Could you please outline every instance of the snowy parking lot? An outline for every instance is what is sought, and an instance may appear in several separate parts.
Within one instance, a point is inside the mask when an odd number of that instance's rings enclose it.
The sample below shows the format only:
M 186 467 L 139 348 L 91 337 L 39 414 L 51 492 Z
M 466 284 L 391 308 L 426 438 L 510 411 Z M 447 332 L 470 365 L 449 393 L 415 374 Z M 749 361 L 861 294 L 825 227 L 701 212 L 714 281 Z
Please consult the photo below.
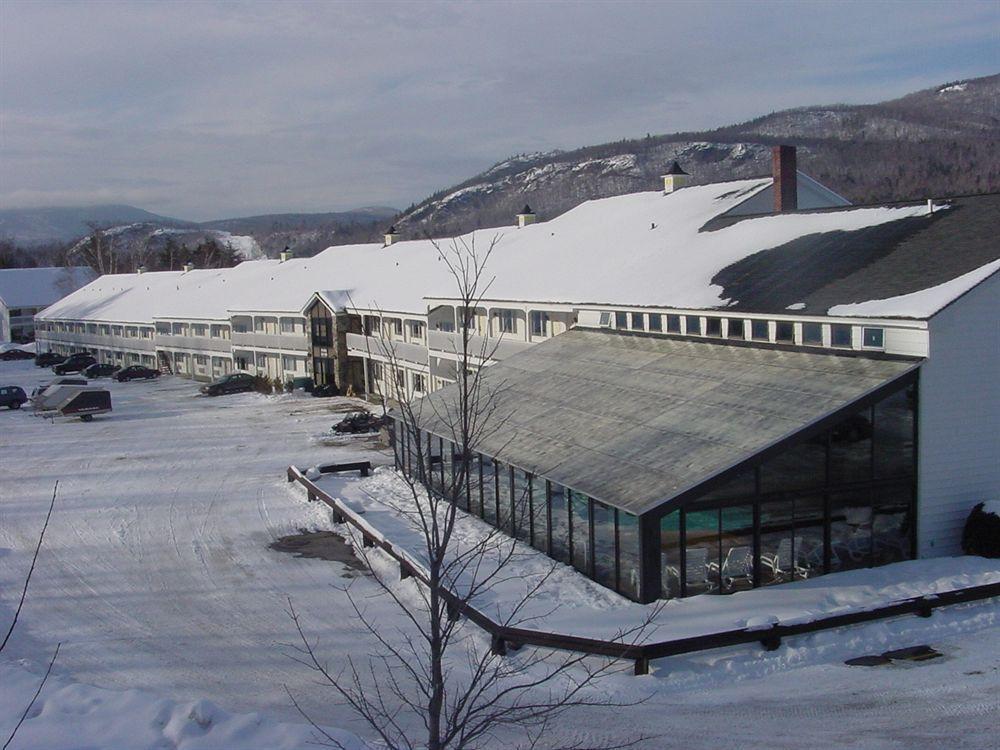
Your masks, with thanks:
M 370 638 L 350 616 L 341 586 L 350 582 L 362 594 L 376 591 L 364 574 L 341 562 L 302 558 L 268 548 L 275 539 L 305 529 L 333 528 L 322 505 L 306 503 L 301 490 L 284 482 L 286 466 L 365 459 L 386 463 L 391 456 L 360 440 L 330 446 L 322 437 L 349 403 L 297 395 L 200 397 L 194 382 L 168 376 L 152 382 L 110 383 L 115 411 L 86 424 L 76 420 L 39 418 L 30 409 L 0 414 L 0 625 L 9 622 L 55 482 L 59 483 L 58 501 L 18 629 L 0 664 L 0 736 L 16 721 L 15 707 L 23 705 L 57 641 L 62 643 L 53 681 L 13 747 L 307 747 L 309 729 L 290 703 L 285 685 L 321 723 L 369 736 L 348 711 L 315 687 L 312 674 L 288 657 L 287 645 L 297 641 L 285 607 L 290 596 L 330 662 L 375 650 Z M 626 700 L 644 700 L 626 720 L 598 711 L 576 716 L 552 736 L 554 741 L 625 739 L 636 729 L 659 736 L 643 747 L 732 748 L 761 747 L 918 748 L 995 746 L 995 725 L 1000 706 L 1000 604 L 990 602 L 940 610 L 931 619 L 905 618 L 790 640 L 774 653 L 748 646 L 659 661 L 650 677 L 614 676 L 604 686 Z M 945 655 L 930 662 L 849 668 L 844 659 L 924 643 Z M 30 388 L 52 375 L 26 362 L 0 363 L 0 383 Z M 372 612 L 388 620 L 394 613 L 389 603 L 371 598 Z M 108 728 L 141 716 L 142 730 L 111 732 Z

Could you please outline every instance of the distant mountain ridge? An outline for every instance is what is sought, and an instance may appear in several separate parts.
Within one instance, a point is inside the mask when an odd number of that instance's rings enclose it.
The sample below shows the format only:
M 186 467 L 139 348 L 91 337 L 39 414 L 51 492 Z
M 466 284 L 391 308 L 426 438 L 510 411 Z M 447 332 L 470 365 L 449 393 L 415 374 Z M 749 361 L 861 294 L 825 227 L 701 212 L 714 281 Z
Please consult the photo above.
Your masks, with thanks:
M 212 237 L 224 242 L 232 236 L 241 250 L 246 249 L 249 256 L 275 255 L 287 246 L 305 255 L 312 254 L 330 245 L 351 241 L 365 241 L 379 234 L 383 223 L 398 213 L 398 209 L 386 207 L 366 207 L 344 212 L 271 214 L 200 222 L 195 222 L 163 216 L 129 205 L 109 204 L 83 207 L 57 207 L 30 209 L 0 209 L 0 239 L 25 247 L 57 243 L 71 243 L 87 235 L 92 225 L 118 233 L 170 234 L 179 242 L 197 242 Z
M 708 131 L 669 134 L 603 144 L 572 150 L 517 155 L 498 163 L 482 173 L 435 194 L 406 210 L 394 222 L 404 236 L 445 236 L 482 227 L 507 225 L 527 202 L 542 219 L 551 218 L 587 200 L 658 188 L 661 172 L 675 159 L 690 173 L 694 184 L 746 178 L 770 174 L 770 147 L 781 142 L 798 146 L 798 168 L 856 203 L 911 199 L 1000 191 L 1000 74 L 981 78 L 952 82 L 877 104 L 817 106 L 789 109 Z

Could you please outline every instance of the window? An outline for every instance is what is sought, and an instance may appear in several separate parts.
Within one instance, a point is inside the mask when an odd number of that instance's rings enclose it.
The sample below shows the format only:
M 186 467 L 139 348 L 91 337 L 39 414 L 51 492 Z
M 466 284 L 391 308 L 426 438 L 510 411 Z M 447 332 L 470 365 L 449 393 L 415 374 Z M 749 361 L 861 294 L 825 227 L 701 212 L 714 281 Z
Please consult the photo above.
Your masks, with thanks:
M 332 322 L 331 318 L 321 317 L 312 318 L 311 325 L 311 336 L 313 345 L 318 346 L 328 346 L 332 345 L 332 336 L 331 332 Z
M 498 329 L 498 333 L 513 333 L 515 329 L 514 326 L 514 310 L 501 310 L 496 313 Z
M 615 314 L 615 322 L 616 328 L 620 329 L 624 329 L 628 327 L 628 313 L 621 311 L 617 311 Z
M 546 312 L 538 311 L 531 311 L 531 333 L 535 336 L 544 336 L 548 334 L 548 315 Z
M 613 589 L 617 588 L 617 566 L 615 520 L 615 510 L 597 501 L 593 501 L 594 573 L 595 580 L 605 586 Z
M 414 373 L 412 377 L 413 385 L 413 390 L 416 392 L 422 393 L 426 392 L 426 383 L 425 376 L 421 374 Z
M 718 318 L 706 318 L 706 335 L 713 337 L 722 337 L 722 320 Z
M 280 319 L 280 332 L 283 334 L 293 334 L 297 332 L 297 321 L 293 318 L 284 317 Z
M 782 343 L 794 343 L 794 323 L 787 321 L 778 321 L 776 324 L 776 341 Z
M 645 315 L 642 313 L 631 313 L 631 326 L 632 330 L 645 330 Z
M 397 318 L 393 318 L 388 321 L 389 325 L 389 329 L 391 334 L 397 337 L 402 337 L 403 333 L 403 323 L 402 319 Z
M 282 355 L 282 370 L 294 372 L 298 370 L 298 364 L 301 360 L 293 356 Z
M 852 348 L 852 326 L 845 324 L 833 324 L 831 327 L 831 346 L 841 348 Z
M 686 333 L 689 335 L 701 335 L 702 332 L 701 327 L 701 318 L 698 316 L 686 316 Z
M 669 314 L 666 316 L 667 322 L 667 332 L 672 333 L 681 333 L 681 319 L 679 315 L 673 314 Z
M 770 337 L 769 330 L 769 325 L 768 321 L 762 320 L 751 320 L 751 336 L 753 340 L 760 341 L 769 341 Z
M 572 564 L 578 570 L 589 575 L 591 563 L 589 498 L 581 493 L 569 489 L 569 494 L 571 505 L 571 536 Z
M 551 548 L 551 556 L 557 560 L 564 562 L 569 562 L 569 510 L 566 489 L 560 485 L 551 482 L 550 487 Z
M 649 319 L 649 330 L 655 332 L 662 332 L 662 314 L 652 313 L 648 315 Z
M 397 387 L 401 388 L 405 388 L 405 371 L 401 368 L 395 368 L 395 380 Z
M 611 327 L 611 312 L 600 312 L 599 323 L 600 327 Z
M 208 335 L 208 326 L 204 324 L 192 324 L 192 332 L 194 336 L 204 337 Z
M 262 317 L 256 317 L 253 319 L 254 331 L 258 333 L 263 333 L 265 330 L 265 319 Z
M 865 348 L 884 348 L 884 329 L 880 328 L 875 328 L 863 327 L 862 343 Z
M 733 339 L 739 339 L 741 340 L 745 338 L 744 323 L 743 319 L 728 319 L 728 338 Z
M 423 322 L 419 321 L 410 321 L 411 334 L 411 338 L 417 340 L 423 340 L 425 327 Z
M 807 345 L 822 345 L 822 324 L 813 322 L 811 323 L 802 323 L 803 343 Z
M 171 332 L 171 327 L 169 323 L 163 322 L 156 322 L 156 330 L 157 334 L 165 335 L 169 335 Z M 101 326 L 101 332 L 105 334 L 109 333 L 108 326 Z

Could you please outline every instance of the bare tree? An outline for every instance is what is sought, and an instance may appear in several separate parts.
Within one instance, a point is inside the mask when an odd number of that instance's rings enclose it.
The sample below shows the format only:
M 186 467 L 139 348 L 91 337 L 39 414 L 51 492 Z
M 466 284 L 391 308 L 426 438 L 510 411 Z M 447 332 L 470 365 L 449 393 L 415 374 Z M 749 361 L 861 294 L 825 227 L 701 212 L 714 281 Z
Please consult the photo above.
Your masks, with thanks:
M 30 565 L 25 577 L 20 597 L 10 624 L 0 646 L 0 654 L 6 648 L 14 631 L 26 600 L 30 583 L 44 540 L 54 507 L 58 491 L 58 480 L 54 487 L 49 507 L 37 541 Z M 62 643 L 58 643 L 49 661 L 47 669 L 36 690 L 4 744 L 1 750 L 7 750 L 41 692 L 50 674 Z
M 397 420 L 396 451 L 405 439 L 409 472 L 401 473 L 404 489 L 399 497 L 378 498 L 410 521 L 419 543 L 426 582 L 403 586 L 378 563 L 377 554 L 356 540 L 355 550 L 367 564 L 379 589 L 398 609 L 402 623 L 378 623 L 347 586 L 344 590 L 360 623 L 378 645 L 378 652 L 361 659 L 349 655 L 345 666 L 335 670 L 324 661 L 291 600 L 288 608 L 301 640 L 293 656 L 310 669 L 392 749 L 465 750 L 502 737 L 511 748 L 584 747 L 584 743 L 554 744 L 548 731 L 555 720 L 574 708 L 631 706 L 597 689 L 599 680 L 624 668 L 620 662 L 573 653 L 523 649 L 514 659 L 489 646 L 470 623 L 457 615 L 493 588 L 525 580 L 513 565 L 523 553 L 513 538 L 492 526 L 473 537 L 457 534 L 463 506 L 478 489 L 479 469 L 471 471 L 477 446 L 490 435 L 497 440 L 506 418 L 497 407 L 505 383 L 484 375 L 501 337 L 476 334 L 476 315 L 493 281 L 485 270 L 499 239 L 495 236 L 485 250 L 476 247 L 475 239 L 454 239 L 448 248 L 435 245 L 456 286 L 457 315 L 455 383 L 446 399 L 415 398 L 401 374 L 404 370 L 392 336 L 376 342 L 374 354 L 382 361 L 382 377 L 373 380 L 381 398 L 394 401 Z M 559 564 L 552 561 L 543 573 L 526 581 L 508 606 L 496 614 L 504 627 L 521 628 L 544 616 L 528 607 L 533 596 L 547 583 Z M 431 458 L 422 428 L 430 421 L 451 444 L 450 477 Z M 616 636 L 625 644 L 638 639 L 655 616 L 654 610 L 646 621 Z M 511 524 L 526 511 L 528 496 L 514 497 Z M 339 746 L 288 692 L 296 707 L 331 744 Z M 628 747 L 646 738 L 634 735 L 628 739 L 596 744 L 600 747 Z

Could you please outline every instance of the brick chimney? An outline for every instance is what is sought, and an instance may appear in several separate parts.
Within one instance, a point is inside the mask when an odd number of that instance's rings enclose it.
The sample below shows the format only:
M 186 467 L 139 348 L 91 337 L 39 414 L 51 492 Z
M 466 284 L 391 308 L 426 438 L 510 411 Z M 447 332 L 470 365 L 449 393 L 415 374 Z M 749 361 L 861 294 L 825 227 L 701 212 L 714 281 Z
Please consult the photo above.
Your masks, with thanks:
M 779 145 L 772 148 L 774 208 L 776 213 L 795 211 L 797 207 L 797 180 L 796 147 L 787 145 Z

